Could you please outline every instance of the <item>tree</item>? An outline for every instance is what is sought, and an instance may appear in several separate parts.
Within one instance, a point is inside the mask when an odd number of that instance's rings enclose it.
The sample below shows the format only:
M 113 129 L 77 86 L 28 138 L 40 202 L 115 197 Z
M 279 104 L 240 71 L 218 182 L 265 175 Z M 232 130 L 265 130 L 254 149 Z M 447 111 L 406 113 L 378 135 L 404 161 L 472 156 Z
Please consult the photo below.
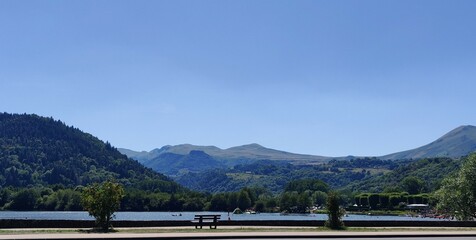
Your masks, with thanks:
M 279 204 L 281 211 L 285 211 L 289 212 L 294 213 L 297 211 L 298 193 L 296 192 L 284 192 L 281 196 Z
M 239 192 L 237 204 L 238 208 L 239 208 L 244 211 L 245 210 L 252 206 L 251 200 L 247 191 L 243 190 Z
M 297 212 L 300 213 L 305 213 L 307 209 L 307 208 L 311 206 L 311 200 L 308 193 L 307 192 L 303 192 L 299 194 L 297 200 Z
M 98 226 L 104 231 L 108 231 L 110 226 L 110 222 L 113 218 L 114 212 L 119 208 L 121 200 L 124 196 L 124 191 L 123 187 L 119 184 L 112 181 L 107 181 L 101 184 L 96 183 L 83 189 L 81 196 L 81 203 L 84 209 L 88 211 L 89 215 L 94 217 Z
M 419 178 L 412 176 L 411 176 L 404 178 L 402 181 L 402 186 L 405 191 L 412 195 L 421 193 L 423 191 L 424 187 L 424 181 Z
M 332 229 L 340 229 L 344 228 L 344 225 L 342 221 L 342 217 L 344 214 L 343 210 L 339 205 L 339 197 L 337 193 L 335 192 L 329 192 L 328 195 L 326 206 L 328 216 L 328 220 L 325 222 L 325 226 Z
M 228 211 L 232 211 L 239 206 L 237 204 L 238 202 L 238 193 L 236 192 L 232 192 L 227 195 L 227 205 Z
M 379 194 L 370 194 L 368 197 L 368 202 L 370 206 L 371 209 L 376 209 L 378 208 L 379 200 Z
M 11 210 L 35 210 L 39 196 L 38 192 L 33 189 L 23 189 L 13 196 L 12 202 L 11 203 L 7 208 Z
M 321 180 L 317 179 L 298 179 L 300 180 L 295 180 L 288 183 L 285 188 L 285 192 L 298 191 L 296 192 L 301 193 L 308 190 L 315 191 L 329 192 L 329 187 L 326 183 Z
M 452 176 L 445 178 L 440 189 L 435 194 L 436 199 L 438 200 L 437 209 L 439 210 L 455 216 L 459 220 L 473 220 L 476 216 L 476 154 L 472 154 L 467 158 L 458 172 Z
M 325 192 L 319 191 L 315 191 L 312 196 L 313 200 L 313 203 L 319 206 L 321 206 L 325 204 L 326 203 L 327 195 Z
M 221 193 L 219 193 L 214 195 L 213 195 L 210 201 L 209 210 L 212 211 L 227 211 L 227 200 L 225 194 Z

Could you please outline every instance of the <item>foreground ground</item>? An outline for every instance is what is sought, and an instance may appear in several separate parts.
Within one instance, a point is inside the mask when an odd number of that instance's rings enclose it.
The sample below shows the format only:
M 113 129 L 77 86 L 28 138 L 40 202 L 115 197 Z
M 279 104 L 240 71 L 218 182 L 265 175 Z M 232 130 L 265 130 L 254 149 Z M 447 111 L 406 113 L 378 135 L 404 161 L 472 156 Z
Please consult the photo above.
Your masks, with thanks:
M 129 228 L 115 229 L 115 231 L 110 233 L 100 233 L 94 232 L 89 229 L 8 229 L 0 230 L 0 239 L 20 239 L 24 240 L 29 239 L 35 240 L 42 239 L 219 239 L 242 238 L 252 239 L 255 238 L 276 238 L 280 239 L 297 238 L 318 238 L 322 239 L 329 238 L 347 238 L 345 239 L 356 238 L 362 239 L 369 238 L 402 238 L 406 239 L 413 238 L 434 238 L 449 239 L 457 237 L 465 237 L 465 239 L 476 239 L 476 228 L 352 228 L 342 231 L 332 231 L 325 228 L 309 227 L 253 227 L 220 227 L 216 230 L 202 229 L 197 230 L 192 227 L 154 228 Z

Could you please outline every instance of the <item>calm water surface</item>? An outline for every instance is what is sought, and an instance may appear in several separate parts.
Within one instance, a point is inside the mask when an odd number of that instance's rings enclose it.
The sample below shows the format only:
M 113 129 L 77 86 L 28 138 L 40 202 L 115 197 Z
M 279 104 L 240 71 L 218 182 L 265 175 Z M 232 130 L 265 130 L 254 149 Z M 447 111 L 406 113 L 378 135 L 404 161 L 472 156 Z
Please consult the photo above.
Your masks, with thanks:
M 278 213 L 245 214 L 236 215 L 223 212 L 117 212 L 115 215 L 115 220 L 131 220 L 135 221 L 158 220 L 167 220 L 171 221 L 176 220 L 192 220 L 195 214 L 221 214 L 221 219 L 226 220 L 229 216 L 231 220 L 314 220 L 326 220 L 328 215 L 322 214 L 298 214 L 282 215 Z M 94 220 L 94 218 L 90 217 L 87 212 L 73 212 L 51 211 L 46 212 L 28 211 L 0 211 L 0 219 L 25 219 L 48 220 Z M 367 221 L 379 220 L 383 221 L 406 220 L 421 221 L 436 220 L 438 219 L 397 216 L 379 216 L 357 215 L 349 215 L 343 218 L 346 220 L 369 220 Z

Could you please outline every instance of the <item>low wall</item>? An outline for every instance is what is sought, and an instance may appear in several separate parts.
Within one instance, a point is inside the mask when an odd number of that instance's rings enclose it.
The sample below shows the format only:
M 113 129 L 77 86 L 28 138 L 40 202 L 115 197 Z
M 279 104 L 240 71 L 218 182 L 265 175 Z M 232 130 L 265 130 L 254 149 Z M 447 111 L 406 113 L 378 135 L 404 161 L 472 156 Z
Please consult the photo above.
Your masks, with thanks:
M 476 227 L 476 221 L 344 221 L 344 224 L 349 227 Z M 85 228 L 91 228 L 95 226 L 94 221 L 88 220 L 40 220 L 18 219 L 0 219 L 0 228 Z M 317 226 L 324 226 L 325 221 L 319 220 L 292 221 L 280 220 L 240 221 L 226 220 L 224 221 L 219 221 L 219 226 L 304 226 Z M 115 227 L 160 227 L 183 226 L 194 226 L 190 221 L 112 221 L 112 225 Z
M 476 227 L 476 221 L 344 221 L 344 225 L 348 227 Z M 320 220 L 284 221 L 277 220 L 269 221 L 247 221 L 220 221 L 219 225 L 230 226 L 317 226 L 324 226 L 325 220 Z

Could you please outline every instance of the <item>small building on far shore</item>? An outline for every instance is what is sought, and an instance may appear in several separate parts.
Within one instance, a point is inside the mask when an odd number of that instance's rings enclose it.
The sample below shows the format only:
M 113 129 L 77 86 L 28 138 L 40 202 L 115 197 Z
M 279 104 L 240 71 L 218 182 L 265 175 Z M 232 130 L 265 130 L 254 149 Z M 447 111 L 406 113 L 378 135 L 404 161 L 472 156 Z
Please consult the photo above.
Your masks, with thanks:
M 428 204 L 409 204 L 405 206 L 405 209 L 410 210 L 418 211 L 422 211 L 429 210 L 429 208 L 430 208 Z

